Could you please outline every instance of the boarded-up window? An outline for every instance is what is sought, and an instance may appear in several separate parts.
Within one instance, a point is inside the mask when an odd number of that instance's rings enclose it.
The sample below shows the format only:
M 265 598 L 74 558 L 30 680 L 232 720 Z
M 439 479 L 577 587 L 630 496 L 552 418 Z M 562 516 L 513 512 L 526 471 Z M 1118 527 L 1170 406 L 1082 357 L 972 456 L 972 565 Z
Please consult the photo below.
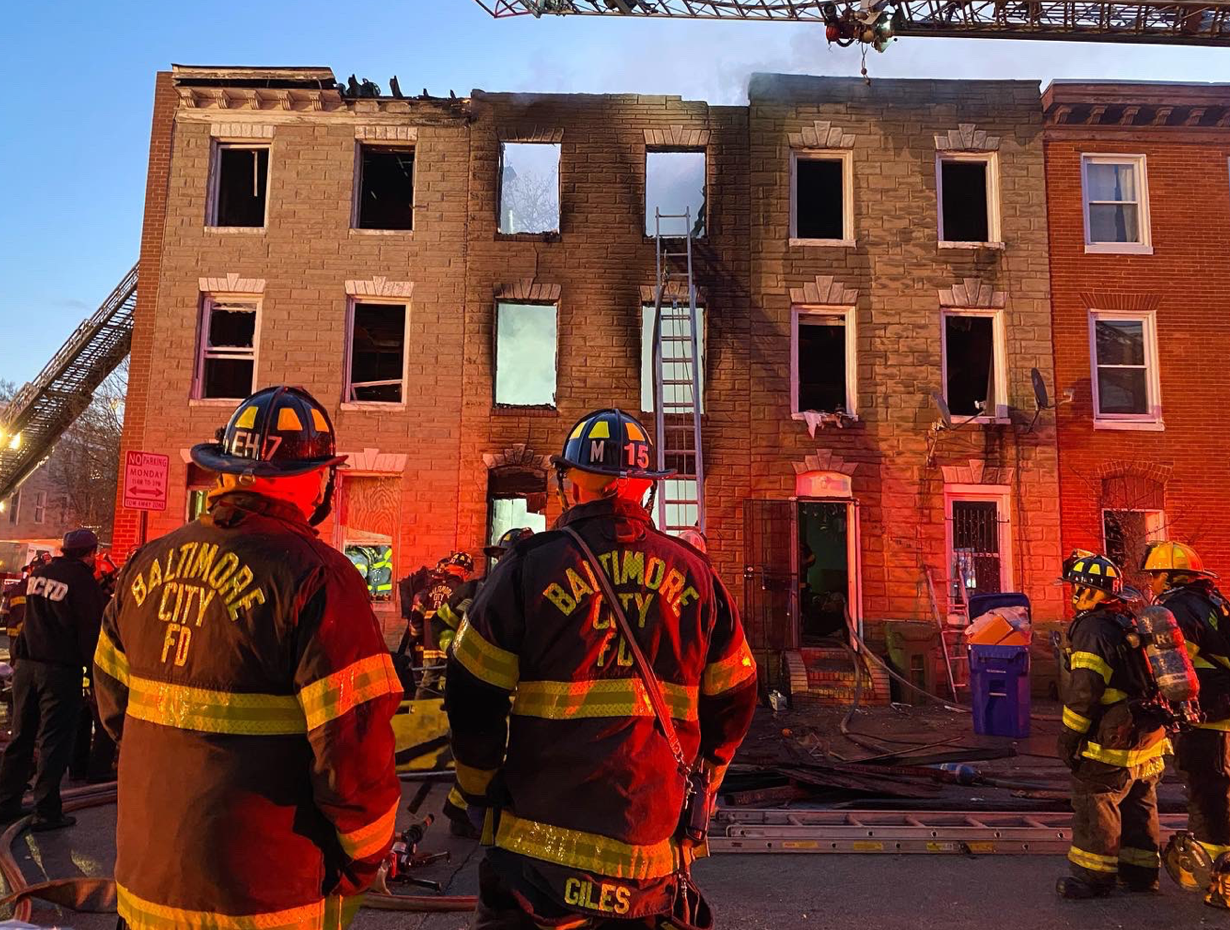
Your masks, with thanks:
M 342 476 L 338 498 L 337 532 L 342 550 L 363 577 L 371 597 L 377 601 L 389 601 L 393 598 L 394 548 L 400 511 L 398 479 L 362 476 Z

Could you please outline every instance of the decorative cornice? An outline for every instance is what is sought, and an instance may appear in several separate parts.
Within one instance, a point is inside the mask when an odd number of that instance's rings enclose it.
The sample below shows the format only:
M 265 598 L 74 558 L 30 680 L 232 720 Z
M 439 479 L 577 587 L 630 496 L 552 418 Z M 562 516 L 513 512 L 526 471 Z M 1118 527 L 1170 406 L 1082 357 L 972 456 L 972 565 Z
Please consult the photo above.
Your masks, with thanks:
M 346 104 L 337 89 L 294 88 L 290 89 L 201 86 L 189 87 L 179 86 L 177 90 L 181 107 L 193 109 L 259 110 L 304 112 L 341 109 Z
M 849 288 L 829 275 L 817 275 L 814 281 L 799 287 L 790 288 L 790 299 L 793 304 L 806 304 L 836 306 L 852 306 L 857 302 L 858 292 L 856 288 Z
M 210 124 L 210 135 L 214 138 L 271 140 L 274 135 L 274 125 L 242 121 L 236 122 L 222 122 Z
M 1013 481 L 1014 468 L 1010 466 L 998 468 L 988 468 L 983 460 L 971 458 L 966 465 L 946 465 L 941 467 L 945 484 L 952 484 L 1012 485 Z
M 496 287 L 495 292 L 496 299 L 501 300 L 552 303 L 559 301 L 562 289 L 560 284 L 537 282 L 533 279 L 524 279 L 514 282 L 501 284 Z
M 1000 309 L 1006 306 L 1006 292 L 994 290 L 992 285 L 986 283 L 977 278 L 966 278 L 964 282 L 938 291 L 940 307 L 980 309 Z
M 229 273 L 224 277 L 202 277 L 198 279 L 199 290 L 204 293 L 213 294 L 261 294 L 265 291 L 266 280 L 262 278 L 243 278 L 237 273 Z
M 687 286 L 684 282 L 673 280 L 667 282 L 663 292 L 663 303 L 674 301 L 681 303 L 686 303 L 688 299 Z M 642 305 L 653 305 L 656 301 L 657 285 L 641 285 L 640 291 Z M 702 288 L 694 286 L 696 303 L 698 307 L 706 304 L 704 292 Z
M 835 472 L 849 476 L 853 476 L 858 471 L 859 463 L 855 462 L 849 462 L 827 449 L 820 449 L 814 454 L 806 456 L 803 460 L 792 463 L 796 475 L 812 472 Z
M 1162 298 L 1160 294 L 1129 294 L 1093 291 L 1081 293 L 1080 297 L 1087 308 L 1098 310 L 1110 310 L 1144 312 L 1154 311 L 1160 306 Z
M 645 145 L 652 147 L 691 148 L 703 148 L 709 144 L 710 136 L 710 131 L 706 129 L 688 129 L 681 125 L 675 125 L 666 130 L 658 129 L 644 129 Z
M 1000 136 L 990 136 L 986 131 L 977 129 L 973 123 L 961 123 L 957 129 L 935 135 L 936 150 L 943 152 L 986 152 L 997 151 L 1000 146 Z
M 552 128 L 554 127 L 532 126 L 534 127 L 502 127 L 497 130 L 498 140 L 502 142 L 521 143 L 559 143 L 563 141 L 564 131 L 562 127 Z
M 355 127 L 355 138 L 360 141 L 379 142 L 417 142 L 417 126 L 388 125 L 361 125 Z
M 347 456 L 345 471 L 350 472 L 400 474 L 404 472 L 408 456 L 406 454 L 382 453 L 376 448 L 366 448 L 359 452 L 342 452 L 338 454 Z
M 505 449 L 499 453 L 484 453 L 482 459 L 485 466 L 490 470 L 507 467 L 532 468 L 546 473 L 551 467 L 550 457 L 537 454 L 524 443 L 519 443 Z
M 854 148 L 855 136 L 826 120 L 816 120 L 812 125 L 803 127 L 800 131 L 788 134 L 790 148 L 815 148 L 819 149 Z
M 412 298 L 414 282 L 408 281 L 391 281 L 382 276 L 376 276 L 369 280 L 347 280 L 345 283 L 346 295 L 356 297 Z

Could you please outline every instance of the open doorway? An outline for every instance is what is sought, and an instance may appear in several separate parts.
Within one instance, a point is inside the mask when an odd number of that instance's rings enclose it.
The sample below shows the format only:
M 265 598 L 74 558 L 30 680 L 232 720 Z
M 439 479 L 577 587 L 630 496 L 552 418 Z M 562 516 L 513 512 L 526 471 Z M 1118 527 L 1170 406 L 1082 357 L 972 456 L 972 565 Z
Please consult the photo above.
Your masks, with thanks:
M 845 630 L 850 594 L 850 549 L 849 503 L 844 501 L 799 500 L 797 513 L 799 570 L 798 574 L 800 637 L 802 646 L 818 645 L 827 639 Z

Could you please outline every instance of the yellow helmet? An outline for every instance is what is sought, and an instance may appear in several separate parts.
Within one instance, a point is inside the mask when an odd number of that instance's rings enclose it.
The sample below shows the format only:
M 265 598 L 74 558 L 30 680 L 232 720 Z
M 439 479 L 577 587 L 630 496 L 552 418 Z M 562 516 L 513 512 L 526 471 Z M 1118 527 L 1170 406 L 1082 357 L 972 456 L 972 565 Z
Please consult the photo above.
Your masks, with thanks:
M 1202 558 L 1192 546 L 1170 540 L 1150 544 L 1147 549 L 1140 569 L 1145 572 L 1172 572 L 1193 574 L 1213 578 L 1217 577 L 1215 573 L 1205 569 Z

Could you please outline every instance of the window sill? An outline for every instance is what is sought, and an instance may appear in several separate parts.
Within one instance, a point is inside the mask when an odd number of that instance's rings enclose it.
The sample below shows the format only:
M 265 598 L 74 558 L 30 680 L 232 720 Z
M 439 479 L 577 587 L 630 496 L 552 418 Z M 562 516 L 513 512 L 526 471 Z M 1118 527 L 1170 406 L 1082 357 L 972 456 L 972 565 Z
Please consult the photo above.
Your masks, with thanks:
M 968 422 L 980 425 L 998 425 L 996 426 L 1009 425 L 1012 423 L 1011 417 L 1007 416 L 980 416 L 971 418 L 965 417 L 961 417 L 954 414 L 952 419 L 961 423 Z
M 1085 243 L 1085 254 L 1122 254 L 1153 255 L 1153 250 L 1151 244 L 1137 243 Z
M 232 399 L 222 398 L 189 398 L 189 407 L 222 407 L 233 408 L 244 400 L 244 398 L 236 398 Z
M 390 411 L 404 411 L 407 406 L 405 402 L 376 402 L 342 402 L 339 409 L 349 411 L 367 411 L 371 412 Z
M 351 227 L 348 233 L 352 236 L 400 236 L 411 237 L 413 233 L 413 229 L 393 229 L 365 228 Z
M 847 414 L 846 413 L 838 414 L 829 413 L 825 411 L 815 411 L 827 417 L 837 417 L 849 424 L 855 424 L 861 422 L 857 413 Z M 790 416 L 792 420 L 800 422 L 805 422 L 805 417 L 803 411 L 793 411 Z
M 207 225 L 204 227 L 206 232 L 212 234 L 229 235 L 233 234 L 240 235 L 263 235 L 266 231 L 266 226 L 256 227 L 215 226 Z
M 857 240 L 853 239 L 818 239 L 791 237 L 788 241 L 789 246 L 794 247 L 819 247 L 842 248 L 854 248 L 857 244 Z
M 559 416 L 559 410 L 555 407 L 540 405 L 508 405 L 494 404 L 491 409 L 492 416 L 520 416 L 553 418 Z
M 977 242 L 973 241 L 969 242 L 940 240 L 938 243 L 938 249 L 955 250 L 988 250 L 1001 251 L 1005 250 L 1005 244 L 1001 241 L 989 241 Z
M 676 235 L 662 235 L 663 242 L 682 241 L 690 238 L 685 234 L 680 234 Z M 694 243 L 705 243 L 709 240 L 707 234 L 699 236 L 694 236 L 690 237 Z M 656 241 L 656 237 L 652 233 L 646 232 L 642 240 L 647 243 L 652 243 Z
M 519 241 L 552 242 L 558 241 L 562 238 L 559 230 L 538 233 L 526 232 L 503 232 L 497 231 L 495 234 L 495 241 Z
M 1136 420 L 1112 420 L 1094 418 L 1094 429 L 1129 431 L 1165 431 L 1164 421 L 1160 419 Z

